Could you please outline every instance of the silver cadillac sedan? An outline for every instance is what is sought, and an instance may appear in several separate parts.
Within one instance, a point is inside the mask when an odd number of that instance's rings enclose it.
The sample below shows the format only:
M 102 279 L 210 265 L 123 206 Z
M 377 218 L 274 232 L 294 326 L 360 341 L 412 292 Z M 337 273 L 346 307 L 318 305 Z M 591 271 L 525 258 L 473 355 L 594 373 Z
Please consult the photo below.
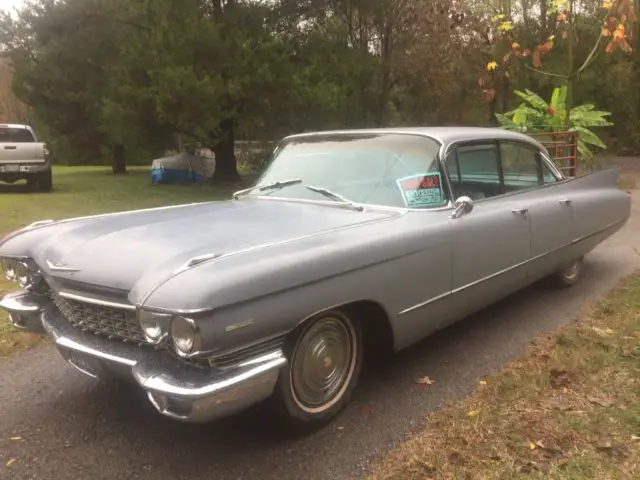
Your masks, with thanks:
M 180 421 L 205 422 L 229 415 L 266 400 L 287 426 L 297 431 L 310 431 L 327 423 L 344 408 L 354 390 L 367 352 L 397 351 L 541 279 L 566 288 L 579 280 L 584 256 L 625 224 L 630 214 L 630 198 L 617 185 L 619 169 L 608 169 L 577 177 L 565 177 L 539 142 L 525 135 L 499 129 L 442 127 L 356 130 L 305 133 L 284 138 L 274 150 L 267 168 L 251 188 L 237 192 L 228 200 L 37 222 L 0 239 L 0 258 L 6 277 L 20 287 L 0 301 L 15 328 L 50 336 L 64 359 L 84 374 L 97 378 L 119 377 L 137 383 L 160 414 Z

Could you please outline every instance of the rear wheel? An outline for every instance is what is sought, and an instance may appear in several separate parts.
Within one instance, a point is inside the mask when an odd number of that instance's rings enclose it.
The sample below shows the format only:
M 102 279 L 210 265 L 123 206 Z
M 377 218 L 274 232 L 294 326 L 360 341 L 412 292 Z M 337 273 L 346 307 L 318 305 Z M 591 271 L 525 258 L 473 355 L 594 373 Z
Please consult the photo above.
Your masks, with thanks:
M 48 192 L 52 190 L 52 170 L 50 169 L 41 173 L 38 180 L 39 188 L 40 191 Z
M 288 360 L 287 366 L 281 371 L 273 400 L 277 412 L 282 418 L 287 427 L 295 433 L 308 433 L 324 425 L 333 419 L 347 403 L 356 385 L 362 365 L 363 354 L 361 329 L 358 322 L 341 310 L 332 310 L 320 314 L 295 331 L 285 347 Z
M 557 288 L 567 288 L 576 284 L 579 280 L 581 276 L 583 263 L 583 257 L 573 260 L 562 269 L 553 274 L 549 279 L 551 284 Z

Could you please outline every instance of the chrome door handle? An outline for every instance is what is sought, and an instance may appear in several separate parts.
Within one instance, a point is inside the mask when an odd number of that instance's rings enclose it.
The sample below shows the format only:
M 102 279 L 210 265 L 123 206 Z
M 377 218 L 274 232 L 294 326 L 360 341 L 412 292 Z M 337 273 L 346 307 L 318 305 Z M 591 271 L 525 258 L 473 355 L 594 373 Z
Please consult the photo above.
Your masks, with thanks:
M 528 209 L 526 208 L 521 208 L 517 209 L 513 209 L 512 212 L 513 214 L 526 216 L 528 213 Z
M 565 205 L 570 205 L 572 204 L 572 200 L 570 199 L 563 199 L 558 201 L 560 202 L 558 203 Z

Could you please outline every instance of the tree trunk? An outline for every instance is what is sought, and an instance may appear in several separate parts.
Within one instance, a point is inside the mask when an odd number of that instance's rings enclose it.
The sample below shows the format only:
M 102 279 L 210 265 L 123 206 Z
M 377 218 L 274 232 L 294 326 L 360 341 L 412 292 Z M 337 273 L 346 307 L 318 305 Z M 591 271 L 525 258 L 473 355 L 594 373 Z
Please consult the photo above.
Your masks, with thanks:
M 568 78 L 567 83 L 566 110 L 566 116 L 564 126 L 566 127 L 570 126 L 570 114 L 573 107 L 574 101 L 573 97 L 575 73 L 574 60 L 575 23 L 575 19 L 574 0 L 570 0 L 569 5 L 568 31 L 567 46 L 567 52 L 568 56 L 567 61 L 567 74 Z
M 549 26 L 548 21 L 548 4 L 547 0 L 542 0 L 540 3 L 540 22 L 543 36 L 545 36 L 545 39 L 548 34 L 548 30 Z
M 241 179 L 237 167 L 235 152 L 235 127 L 233 119 L 225 119 L 221 122 L 218 134 L 218 142 L 214 145 L 212 149 L 214 153 L 216 164 L 214 178 L 214 183 L 229 182 L 239 182 Z
M 384 28 L 384 33 L 382 41 L 382 69 L 381 90 L 378 102 L 376 117 L 377 126 L 382 127 L 387 126 L 388 120 L 388 106 L 391 90 L 391 68 L 393 48 L 393 25 L 391 19 L 387 19 Z
M 112 170 L 115 175 L 127 173 L 126 165 L 125 152 L 125 146 L 119 143 L 115 143 L 113 147 L 113 159 Z

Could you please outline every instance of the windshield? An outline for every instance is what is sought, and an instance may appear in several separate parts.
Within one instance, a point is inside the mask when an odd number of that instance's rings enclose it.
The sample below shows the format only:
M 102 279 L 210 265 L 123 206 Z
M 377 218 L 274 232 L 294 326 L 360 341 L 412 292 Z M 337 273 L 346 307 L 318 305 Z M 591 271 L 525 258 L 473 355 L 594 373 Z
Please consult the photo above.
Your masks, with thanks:
M 301 181 L 267 191 L 254 190 L 251 195 L 257 195 L 323 201 L 328 199 L 307 186 L 321 188 L 342 196 L 350 201 L 363 204 L 416 208 L 432 208 L 445 206 L 447 201 L 437 160 L 439 145 L 434 140 L 417 135 L 399 134 L 342 134 L 294 138 L 280 145 L 276 150 L 267 169 L 256 184 L 265 185 L 297 179 Z

